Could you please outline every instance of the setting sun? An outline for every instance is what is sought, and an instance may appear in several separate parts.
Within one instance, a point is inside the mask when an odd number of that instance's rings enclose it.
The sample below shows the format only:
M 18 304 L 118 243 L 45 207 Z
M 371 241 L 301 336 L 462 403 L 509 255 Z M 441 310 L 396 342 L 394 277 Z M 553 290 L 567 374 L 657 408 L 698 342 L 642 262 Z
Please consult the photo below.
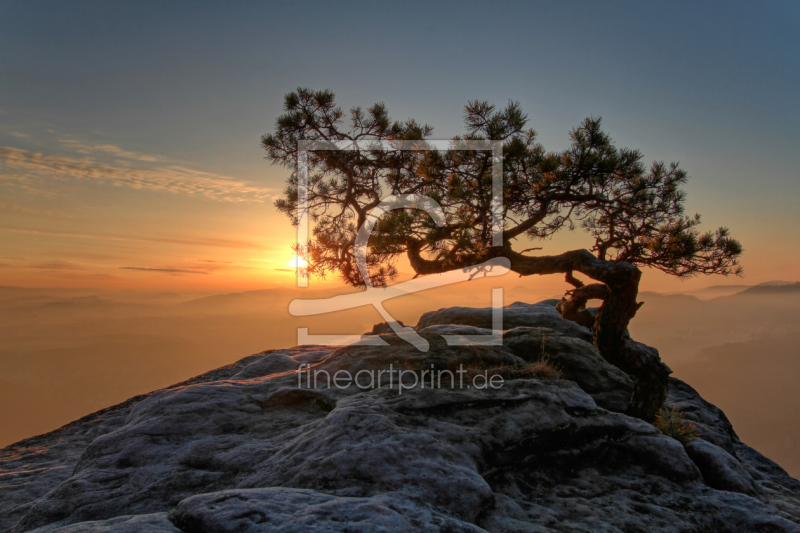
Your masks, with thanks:
M 303 259 L 298 256 L 296 256 L 286 264 L 289 266 L 295 268 L 301 268 L 307 266 L 307 262 Z

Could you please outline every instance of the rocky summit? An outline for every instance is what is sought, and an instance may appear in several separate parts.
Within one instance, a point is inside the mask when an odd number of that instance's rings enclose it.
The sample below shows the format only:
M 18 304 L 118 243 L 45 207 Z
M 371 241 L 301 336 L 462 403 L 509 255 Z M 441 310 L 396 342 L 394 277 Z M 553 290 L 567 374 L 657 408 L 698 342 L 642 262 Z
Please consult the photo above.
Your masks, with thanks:
M 699 437 L 682 444 L 647 422 L 625 415 L 633 387 L 630 377 L 604 360 L 592 345 L 590 331 L 558 316 L 552 300 L 534 305 L 514 304 L 505 308 L 503 345 L 449 345 L 443 335 L 488 335 L 492 317 L 489 309 L 450 308 L 424 314 L 415 330 L 431 347 L 423 353 L 386 328 L 372 330 L 386 345 L 358 344 L 345 347 L 307 346 L 261 353 L 189 380 L 96 412 L 50 433 L 21 441 L 0 451 L 0 532 L 114 532 L 516 532 L 800 532 L 800 483 L 774 463 L 740 441 L 723 412 L 704 400 L 687 384 L 671 378 L 667 404 L 677 406 L 696 427 Z M 547 378 L 513 371 L 546 357 L 561 373 Z M 487 382 L 494 371 L 504 379 Z

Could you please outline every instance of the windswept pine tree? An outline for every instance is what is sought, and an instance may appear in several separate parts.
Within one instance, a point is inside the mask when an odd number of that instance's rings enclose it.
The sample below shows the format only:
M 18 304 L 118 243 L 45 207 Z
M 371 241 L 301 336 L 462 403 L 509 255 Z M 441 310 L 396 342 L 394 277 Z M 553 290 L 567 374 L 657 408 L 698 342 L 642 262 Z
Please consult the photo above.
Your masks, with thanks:
M 688 216 L 684 210 L 686 174 L 676 163 L 644 165 L 640 151 L 616 147 L 597 118 L 589 118 L 570 132 L 571 146 L 563 152 L 545 151 L 518 103 L 512 102 L 502 109 L 478 100 L 465 105 L 465 133 L 451 140 L 454 148 L 478 139 L 502 141 L 503 202 L 500 211 L 504 227 L 501 247 L 492 243 L 492 152 L 487 150 L 437 150 L 428 143 L 434 129 L 413 120 L 392 121 L 384 104 L 350 109 L 349 118 L 336 104 L 333 92 L 300 89 L 285 96 L 284 114 L 278 118 L 275 131 L 261 138 L 269 160 L 292 169 L 284 197 L 275 204 L 297 224 L 299 140 L 316 141 L 318 146 L 308 154 L 308 210 L 314 223 L 312 240 L 302 245 L 311 276 L 338 273 L 348 285 L 363 286 L 354 248 L 357 232 L 385 196 L 417 194 L 434 199 L 441 206 L 446 221 L 438 226 L 425 211 L 411 209 L 395 210 L 381 217 L 369 241 L 367 264 L 372 284 L 380 286 L 397 277 L 397 259 L 404 255 L 417 274 L 431 274 L 464 268 L 497 257 L 507 258 L 513 271 L 523 275 L 562 273 L 570 287 L 557 309 L 563 316 L 593 329 L 596 348 L 610 362 L 630 375 L 636 384 L 631 414 L 651 421 L 665 400 L 668 370 L 656 353 L 627 338 L 627 327 L 641 305 L 636 299 L 643 266 L 683 278 L 701 274 L 740 274 L 741 245 L 722 227 L 714 231 L 700 232 L 700 215 Z M 590 249 L 573 250 L 557 255 L 541 255 L 531 242 L 549 238 L 565 228 L 586 230 L 594 244 Z M 356 141 L 415 141 L 415 151 L 373 150 Z M 585 306 L 590 299 L 603 300 L 598 313 L 591 313 Z M 332 142 L 354 144 L 349 150 L 323 149 Z M 591 281 L 579 280 L 577 272 Z

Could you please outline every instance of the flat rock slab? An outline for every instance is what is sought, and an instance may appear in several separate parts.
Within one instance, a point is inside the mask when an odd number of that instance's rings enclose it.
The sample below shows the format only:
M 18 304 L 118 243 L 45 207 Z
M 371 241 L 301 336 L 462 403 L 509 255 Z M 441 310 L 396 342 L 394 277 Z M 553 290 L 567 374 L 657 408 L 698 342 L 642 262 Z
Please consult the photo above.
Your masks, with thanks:
M 506 330 L 518 327 L 542 327 L 547 328 L 567 336 L 591 342 L 592 334 L 590 330 L 571 321 L 562 318 L 555 308 L 556 300 L 549 300 L 536 304 L 527 304 L 519 302 L 503 307 L 502 320 L 502 329 Z M 417 330 L 433 325 L 448 324 L 466 325 L 486 329 L 493 329 L 492 314 L 492 308 L 478 308 L 452 307 L 426 313 L 422 315 L 417 325 Z

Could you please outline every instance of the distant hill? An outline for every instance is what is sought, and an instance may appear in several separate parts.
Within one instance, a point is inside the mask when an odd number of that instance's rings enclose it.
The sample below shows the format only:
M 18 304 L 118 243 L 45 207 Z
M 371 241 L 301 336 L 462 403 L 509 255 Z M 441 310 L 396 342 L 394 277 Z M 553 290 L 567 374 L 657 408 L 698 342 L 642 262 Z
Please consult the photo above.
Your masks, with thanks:
M 218 294 L 203 297 L 176 304 L 176 307 L 180 308 L 203 309 L 207 308 L 214 309 L 225 308 L 243 303 L 273 298 L 277 296 L 276 291 L 268 289 L 236 293 Z
M 58 316 L 76 318 L 80 316 L 84 317 L 92 314 L 109 316 L 113 313 L 123 313 L 127 316 L 134 312 L 153 311 L 159 307 L 155 305 L 141 304 L 114 301 L 93 295 L 66 297 L 67 298 L 35 295 L 34 296 L 9 298 L 0 302 L 0 316 L 5 320 L 13 319 L 16 321 L 28 319 L 49 317 L 54 318 Z
M 5 286 L 0 286 L 0 300 L 6 300 L 14 298 L 34 298 L 38 297 L 57 298 L 64 298 L 99 295 L 105 292 L 101 289 L 63 288 L 33 288 Z
M 754 286 L 752 285 L 714 285 L 692 292 L 697 293 L 705 292 L 714 293 L 718 292 L 739 291 L 744 290 Z
M 248 291 L 235 293 L 218 294 L 194 299 L 173 305 L 173 309 L 185 311 L 210 312 L 216 313 L 225 312 L 234 312 L 239 313 L 244 312 L 261 311 L 265 312 L 274 310 L 274 306 L 282 304 L 288 305 L 289 300 L 300 296 L 297 290 L 292 288 L 274 288 Z M 317 298 L 332 296 L 336 291 L 326 290 L 314 290 L 302 294 L 306 297 Z
M 793 294 L 800 294 L 800 282 L 795 282 L 795 283 L 776 285 L 778 284 L 761 284 L 747 289 L 737 294 L 737 296 L 762 295 Z
M 767 286 L 769 287 L 776 286 L 792 285 L 794 282 L 780 281 L 770 281 L 755 285 L 745 284 L 717 285 L 709 286 L 698 290 L 682 291 L 674 294 L 681 294 L 694 295 L 701 299 L 706 300 L 736 295 L 754 287 L 762 287 Z
M 676 294 L 665 294 L 648 291 L 641 291 L 638 296 L 641 301 L 648 302 L 655 302 L 659 305 L 686 306 L 702 306 L 706 302 L 693 295 L 680 293 Z

